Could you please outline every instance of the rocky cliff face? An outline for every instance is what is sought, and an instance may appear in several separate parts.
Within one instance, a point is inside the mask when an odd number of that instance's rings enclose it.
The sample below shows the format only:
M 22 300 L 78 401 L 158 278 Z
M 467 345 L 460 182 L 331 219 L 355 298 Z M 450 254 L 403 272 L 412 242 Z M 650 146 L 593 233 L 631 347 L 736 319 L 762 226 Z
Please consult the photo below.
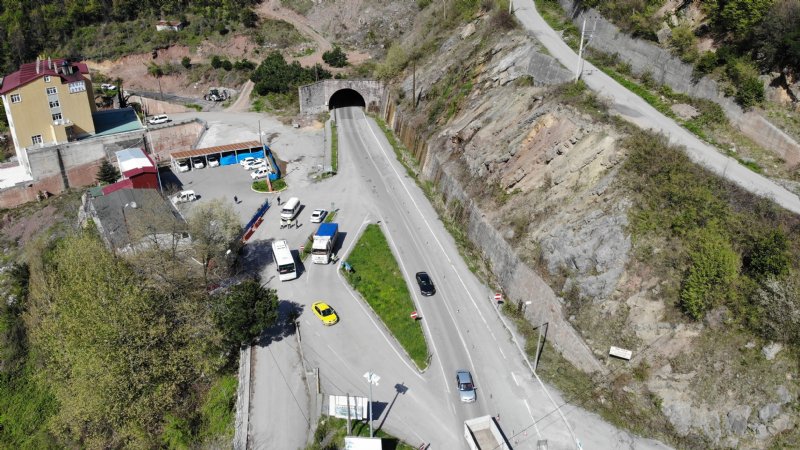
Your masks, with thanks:
M 664 292 L 676 283 L 633 259 L 632 240 L 627 228 L 631 205 L 621 168 L 629 152 L 621 143 L 625 136 L 602 112 L 602 108 L 591 95 L 574 96 L 574 85 L 554 85 L 550 56 L 540 53 L 530 37 L 513 32 L 499 40 L 489 39 L 484 21 L 477 20 L 443 43 L 429 64 L 417 66 L 415 93 L 410 72 L 396 91 L 404 101 L 391 101 L 385 117 L 420 161 L 419 177 L 434 184 L 442 213 L 458 223 L 486 261 L 509 301 L 532 301 L 524 313 L 533 324 L 548 321 L 555 330 L 549 337 L 576 367 L 611 378 L 617 393 L 648 414 L 663 414 L 668 427 L 650 431 L 656 436 L 678 439 L 679 446 L 715 447 L 764 446 L 772 437 L 794 426 L 798 414 L 789 412 L 795 403 L 797 388 L 772 375 L 761 390 L 744 387 L 755 380 L 760 369 L 737 372 L 740 358 L 730 358 L 730 353 L 751 356 L 748 342 L 727 341 L 728 347 L 712 348 L 723 328 L 725 311 L 721 311 L 716 326 L 684 320 L 665 299 Z M 628 364 L 608 358 L 608 348 L 612 345 L 633 349 L 634 357 Z M 723 371 L 746 385 L 708 388 Z M 757 365 L 792 378 L 791 360 L 767 366 Z M 415 114 L 408 104 L 414 97 L 421 99 Z

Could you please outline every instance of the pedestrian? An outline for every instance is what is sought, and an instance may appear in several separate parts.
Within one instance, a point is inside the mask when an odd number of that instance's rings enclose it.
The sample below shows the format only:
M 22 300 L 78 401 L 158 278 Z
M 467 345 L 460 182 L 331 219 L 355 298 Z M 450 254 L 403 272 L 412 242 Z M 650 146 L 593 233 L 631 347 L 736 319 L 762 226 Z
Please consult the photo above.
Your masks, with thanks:
M 277 202 L 279 206 L 281 203 L 281 201 L 280 196 L 277 196 Z
M 237 204 L 238 204 L 238 198 L 235 194 L 234 196 L 234 203 Z
M 298 219 L 295 219 L 295 228 L 299 227 L 298 223 Z

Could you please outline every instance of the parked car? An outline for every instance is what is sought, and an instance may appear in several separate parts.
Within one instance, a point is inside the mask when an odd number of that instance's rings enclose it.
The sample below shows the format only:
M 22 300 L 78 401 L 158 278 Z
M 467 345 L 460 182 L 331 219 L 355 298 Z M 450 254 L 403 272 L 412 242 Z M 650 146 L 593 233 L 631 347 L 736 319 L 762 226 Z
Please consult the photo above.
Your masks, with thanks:
M 106 83 L 102 83 L 104 84 L 101 84 L 101 88 L 105 90 L 116 90 L 117 88 L 115 85 Z
M 201 169 L 205 167 L 205 163 L 202 157 L 193 157 L 192 160 L 192 165 L 194 169 Z
M 417 282 L 419 286 L 421 295 L 426 296 L 430 296 L 434 295 L 436 291 L 431 279 L 429 275 L 425 272 L 418 272 L 415 277 Z
M 207 158 L 209 167 L 216 167 L 220 166 L 220 164 L 219 155 L 209 155 Z
M 254 170 L 259 168 L 266 167 L 265 161 L 261 159 L 257 158 L 248 163 L 248 164 L 244 165 L 245 170 Z
M 252 164 L 255 160 L 257 158 L 251 157 L 247 157 L 240 160 L 239 163 L 242 167 L 246 167 L 247 165 Z
M 160 115 L 153 116 L 148 119 L 148 123 L 152 125 L 159 124 L 161 124 L 169 122 L 170 120 L 168 116 L 164 114 Z
M 476 393 L 472 377 L 469 371 L 461 369 L 456 372 L 457 387 L 459 391 L 461 401 L 469 403 L 476 401 Z
M 172 203 L 176 204 L 194 201 L 198 198 L 193 190 L 185 190 L 175 194 L 172 198 Z
M 265 167 L 263 167 L 256 170 L 252 173 L 251 174 L 252 179 L 256 180 L 261 178 L 265 178 L 269 176 L 270 170 Z
M 327 214 L 327 211 L 323 209 L 317 209 L 312 212 L 310 221 L 313 223 L 321 223 L 324 219 Z
M 188 172 L 190 169 L 189 161 L 185 159 L 177 161 L 177 165 L 179 173 L 180 172 Z
M 337 323 L 339 319 L 335 311 L 329 305 L 324 302 L 315 302 L 312 306 L 312 310 L 315 315 L 322 321 L 323 325 L 329 326 Z

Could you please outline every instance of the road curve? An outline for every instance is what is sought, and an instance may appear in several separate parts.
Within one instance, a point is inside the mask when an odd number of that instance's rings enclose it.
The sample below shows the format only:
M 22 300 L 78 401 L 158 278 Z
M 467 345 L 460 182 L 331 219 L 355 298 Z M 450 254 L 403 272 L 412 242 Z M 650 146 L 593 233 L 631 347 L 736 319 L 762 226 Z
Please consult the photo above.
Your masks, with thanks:
M 587 61 L 584 66 L 583 79 L 587 86 L 609 102 L 611 112 L 636 125 L 643 129 L 650 129 L 667 137 L 670 143 L 685 147 L 687 153 L 692 160 L 720 176 L 740 186 L 749 192 L 771 199 L 789 211 L 800 214 L 800 197 L 765 177 L 752 171 L 740 164 L 735 159 L 722 154 L 715 148 L 707 144 L 671 119 L 662 114 L 639 97 L 622 86 Z M 533 0 L 512 0 L 514 13 L 524 28 L 531 32 L 546 49 L 567 68 L 574 71 L 577 67 L 578 56 L 544 20 L 536 9 Z

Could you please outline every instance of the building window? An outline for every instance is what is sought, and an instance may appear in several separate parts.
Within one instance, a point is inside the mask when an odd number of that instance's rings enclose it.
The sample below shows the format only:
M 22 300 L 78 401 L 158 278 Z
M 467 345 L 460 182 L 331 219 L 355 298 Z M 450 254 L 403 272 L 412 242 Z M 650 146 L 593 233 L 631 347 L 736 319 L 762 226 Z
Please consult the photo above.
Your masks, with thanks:
M 85 81 L 79 81 L 77 82 L 69 83 L 69 92 L 72 93 L 82 92 L 86 91 Z
M 42 139 L 42 135 L 35 135 L 31 137 L 33 145 L 42 144 L 43 140 Z
M 53 121 L 57 121 L 62 119 L 62 114 L 60 113 L 56 113 L 52 114 L 52 119 Z
M 56 87 L 48 87 L 46 88 L 46 92 L 48 95 L 52 95 L 57 94 L 57 90 Z
M 59 100 L 53 100 L 55 101 L 50 101 L 49 104 L 50 108 L 56 108 L 60 107 L 60 103 Z
M 20 94 L 13 94 L 10 96 L 12 104 L 13 103 L 17 103 L 21 102 L 21 98 Z
M 47 83 L 51 82 L 51 77 L 49 76 L 44 76 L 44 82 Z

